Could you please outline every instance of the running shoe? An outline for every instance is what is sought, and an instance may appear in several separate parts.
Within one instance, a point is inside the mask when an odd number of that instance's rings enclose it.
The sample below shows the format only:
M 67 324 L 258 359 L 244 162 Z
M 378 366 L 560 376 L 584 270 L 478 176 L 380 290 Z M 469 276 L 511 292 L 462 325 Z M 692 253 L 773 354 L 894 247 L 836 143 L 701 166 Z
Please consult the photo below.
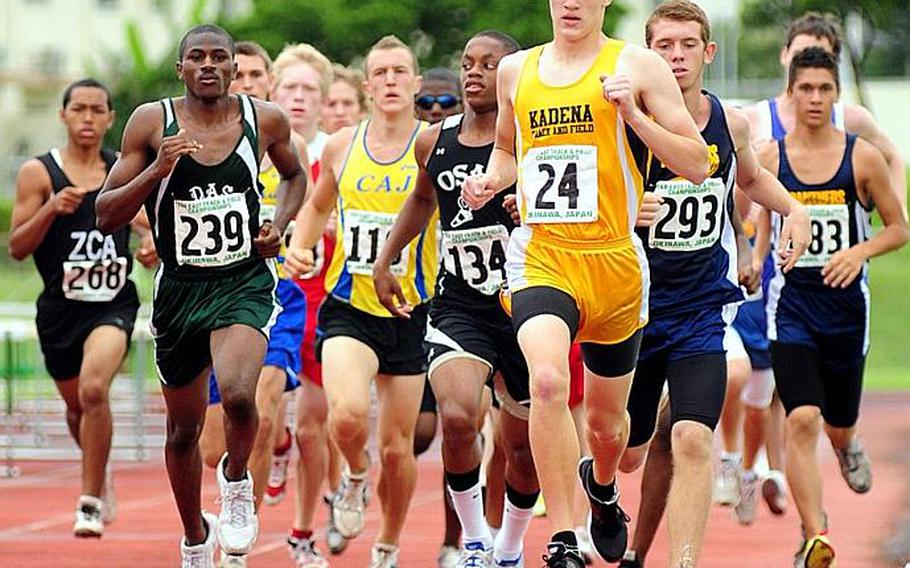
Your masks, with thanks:
M 492 568 L 493 564 L 492 556 L 493 552 L 492 547 L 486 546 L 483 542 L 478 541 L 474 542 L 465 542 L 455 565 L 456 568 Z
M 346 548 L 348 544 L 348 539 L 341 534 L 336 525 L 334 518 L 334 513 L 332 505 L 335 495 L 325 495 L 323 498 L 329 509 L 328 519 L 326 531 L 326 539 L 329 551 L 333 555 L 341 554 Z
M 328 568 L 329 564 L 317 548 L 313 539 L 308 539 L 304 538 L 298 539 L 289 536 L 287 542 L 290 548 L 290 552 L 295 568 Z
M 794 561 L 794 568 L 828 568 L 834 565 L 835 553 L 833 548 L 827 536 L 823 533 L 815 536 L 807 540 L 795 556 Z
M 247 471 L 245 479 L 238 481 L 227 481 L 224 472 L 228 456 L 226 452 L 216 470 L 216 474 L 220 495 L 221 511 L 219 516 L 218 531 L 218 540 L 224 553 L 241 555 L 246 554 L 251 550 L 258 534 L 258 520 L 255 509 L 253 491 L 253 482 L 251 474 Z
M 438 568 L 457 568 L 461 553 L 457 546 L 441 545 L 437 558 L 437 564 Z
M 850 442 L 846 448 L 834 450 L 839 462 L 841 473 L 849 488 L 856 493 L 861 494 L 868 492 L 871 488 L 872 480 L 872 475 L 871 466 L 867 456 L 861 444 L 855 436 Z
M 215 564 L 214 559 L 216 547 L 216 537 L 218 518 L 213 514 L 203 511 L 202 513 L 203 521 L 206 531 L 206 537 L 204 542 L 197 545 L 190 546 L 186 544 L 185 538 L 181 540 L 181 555 L 182 559 L 181 568 L 215 568 Z
M 752 471 L 747 471 L 742 474 L 739 485 L 739 499 L 734 509 L 738 522 L 743 525 L 751 525 L 755 518 L 758 482 L 758 476 Z
M 264 503 L 271 506 L 277 505 L 282 501 L 286 494 L 287 476 L 289 466 L 292 455 L 292 436 L 289 428 L 285 427 L 286 443 L 274 451 L 272 456 L 268 480 L 263 499 Z
M 368 568 L 398 568 L 398 557 L 399 551 L 397 546 L 381 543 L 375 543 L 371 550 L 371 562 Z
M 778 516 L 782 515 L 786 512 L 788 504 L 788 497 L 784 474 L 780 471 L 776 470 L 770 470 L 763 481 L 761 487 L 762 496 L 772 514 Z
M 578 542 L 578 546 L 579 552 L 587 565 L 593 564 L 595 552 L 587 526 L 577 526 L 574 529 Z
M 734 506 L 738 503 L 740 491 L 739 485 L 741 470 L 739 459 L 725 457 L 720 460 L 719 469 L 714 482 L 713 491 L 713 503 L 723 506 Z
M 636 552 L 632 550 L 627 550 L 619 564 L 617 568 L 642 568 L 643 565 Z
M 350 539 L 360 534 L 363 530 L 366 501 L 367 471 L 357 474 L 352 474 L 346 466 L 338 493 L 333 500 L 332 507 L 334 520 L 338 530 L 343 537 Z
M 99 538 L 102 536 L 104 527 L 102 516 L 103 503 L 100 498 L 89 495 L 82 495 L 79 499 L 75 513 L 75 521 L 73 527 L 73 535 L 78 538 Z
M 582 568 L 585 566 L 584 561 L 576 549 L 567 547 L 564 543 L 552 542 L 547 545 L 547 550 L 548 554 L 542 556 L 546 568 Z
M 247 568 L 247 560 L 245 555 L 235 555 L 223 554 L 220 563 L 219 568 Z
M 591 510 L 588 516 L 588 529 L 594 548 L 600 557 L 608 562 L 618 562 L 626 551 L 628 538 L 628 530 L 627 525 L 630 519 L 618 504 L 620 490 L 616 489 L 613 499 L 607 502 L 602 501 L 594 496 L 590 488 L 594 482 L 593 471 L 594 462 L 592 457 L 584 457 L 579 461 L 578 471 L 581 482 L 590 502 Z

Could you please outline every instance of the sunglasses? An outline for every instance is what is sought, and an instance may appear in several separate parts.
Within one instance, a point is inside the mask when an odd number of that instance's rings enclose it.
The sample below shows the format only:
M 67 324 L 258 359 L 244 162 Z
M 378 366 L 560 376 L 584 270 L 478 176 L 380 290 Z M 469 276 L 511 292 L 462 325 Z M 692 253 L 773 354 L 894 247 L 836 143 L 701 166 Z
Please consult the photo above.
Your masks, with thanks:
M 416 98 L 415 101 L 417 105 L 423 109 L 428 110 L 432 109 L 434 104 L 438 103 L 442 109 L 449 109 L 457 105 L 460 101 L 460 97 L 450 94 L 443 94 L 438 96 L 430 95 L 424 95 Z

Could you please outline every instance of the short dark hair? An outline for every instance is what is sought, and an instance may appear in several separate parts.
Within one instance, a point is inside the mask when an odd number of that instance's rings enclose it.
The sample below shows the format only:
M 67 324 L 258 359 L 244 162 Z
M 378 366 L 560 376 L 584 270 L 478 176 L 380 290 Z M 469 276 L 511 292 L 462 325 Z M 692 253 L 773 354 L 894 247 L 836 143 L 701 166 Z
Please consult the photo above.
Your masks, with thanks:
M 107 87 L 98 81 L 92 78 L 84 78 L 73 83 L 67 86 L 63 94 L 62 108 L 66 108 L 71 99 L 73 91 L 78 88 L 84 87 L 101 89 L 106 95 L 108 111 L 113 109 L 110 92 Z
M 272 66 L 272 60 L 265 48 L 256 42 L 248 41 L 240 41 L 235 43 L 235 51 L 234 55 L 242 55 L 250 57 L 259 57 L 264 63 L 267 71 L 271 72 Z
M 450 83 L 455 89 L 456 93 L 460 92 L 461 82 L 458 76 L 448 68 L 437 67 L 426 70 L 422 75 L 423 82 L 432 81 L 436 81 Z
M 814 46 L 805 49 L 799 52 L 792 58 L 789 69 L 788 85 L 788 89 L 792 90 L 797 74 L 801 69 L 812 68 L 820 68 L 829 70 L 833 75 L 837 89 L 840 91 L 840 86 L 838 64 L 836 57 L 828 51 L 820 47 Z
M 519 43 L 511 36 L 503 32 L 496 30 L 488 29 L 477 33 L 471 38 L 487 37 L 495 40 L 499 42 L 503 48 L 506 55 L 520 51 L 521 47 Z
M 831 46 L 835 57 L 839 59 L 842 45 L 840 24 L 836 17 L 829 13 L 822 13 L 810 11 L 793 21 L 789 26 L 786 47 L 789 48 L 796 37 L 802 35 L 807 35 L 823 39 L 827 39 Z
M 710 21 L 702 8 L 690 0 L 669 0 L 655 8 L 646 22 L 645 35 L 646 45 L 650 46 L 653 36 L 653 27 L 659 20 L 664 19 L 679 22 L 695 22 L 699 24 L 702 42 L 707 46 L 711 38 Z
M 235 55 L 235 44 L 231 35 L 221 27 L 214 24 L 202 24 L 194 27 L 187 31 L 182 38 L 179 44 L 178 51 L 178 60 L 183 60 L 189 37 L 196 35 L 207 33 L 218 35 L 226 39 L 228 43 L 231 56 Z

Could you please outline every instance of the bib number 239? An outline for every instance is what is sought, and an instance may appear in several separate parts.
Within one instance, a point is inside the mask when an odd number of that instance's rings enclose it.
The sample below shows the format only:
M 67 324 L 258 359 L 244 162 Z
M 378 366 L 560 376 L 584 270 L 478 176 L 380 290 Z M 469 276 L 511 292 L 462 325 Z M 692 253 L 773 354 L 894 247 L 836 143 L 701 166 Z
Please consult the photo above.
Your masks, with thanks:
M 598 216 L 597 146 L 562 145 L 529 150 L 522 161 L 522 190 L 526 200 L 526 223 L 579 223 L 595 221 Z
M 251 241 L 248 234 L 249 213 L 244 194 L 231 194 L 194 201 L 174 201 L 176 227 L 177 245 L 176 253 L 178 264 L 206 267 L 225 266 L 248 257 L 251 250 Z

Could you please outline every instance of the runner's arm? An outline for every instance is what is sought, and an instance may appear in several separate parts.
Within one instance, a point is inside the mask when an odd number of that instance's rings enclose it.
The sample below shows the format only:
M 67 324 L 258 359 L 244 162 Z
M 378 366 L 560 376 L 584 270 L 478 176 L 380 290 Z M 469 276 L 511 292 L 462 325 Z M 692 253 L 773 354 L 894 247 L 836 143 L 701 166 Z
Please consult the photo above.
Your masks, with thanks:
M 321 159 L 322 169 L 318 179 L 309 197 L 297 213 L 295 229 L 291 238 L 290 249 L 301 250 L 312 249 L 322 235 L 327 221 L 335 206 L 338 194 L 337 175 L 335 170 L 340 168 L 339 159 L 343 156 L 352 140 L 353 134 L 353 128 L 346 128 L 337 132 L 330 137 L 323 152 Z
M 261 127 L 265 133 L 269 134 L 272 142 L 267 149 L 268 157 L 280 175 L 283 182 L 278 187 L 275 218 L 272 222 L 279 235 L 283 235 L 288 223 L 299 211 L 304 200 L 308 185 L 308 164 L 305 147 L 302 151 L 292 144 L 290 124 L 285 114 L 273 104 L 261 102 L 256 102 L 260 106 Z
M 415 154 L 418 165 L 418 173 L 415 189 L 406 199 L 398 214 L 389 236 L 374 265 L 374 272 L 388 270 L 393 259 L 422 231 L 427 227 L 428 223 L 437 207 L 437 199 L 434 187 L 426 167 L 429 156 L 442 128 L 437 125 L 420 133 L 415 142 Z
M 494 147 L 487 165 L 488 179 L 487 187 L 497 193 L 515 184 L 517 180 L 517 163 L 515 153 L 516 130 L 514 113 L 513 96 L 523 60 L 521 56 L 526 52 L 520 52 L 506 56 L 501 60 L 497 73 L 497 95 L 498 109 Z
M 679 88 L 666 61 L 656 52 L 630 45 L 629 64 L 635 71 L 628 74 L 635 77 L 632 96 L 640 101 L 641 105 L 632 105 L 624 117 L 626 123 L 661 162 L 674 172 L 694 183 L 702 183 L 709 172 L 709 156 L 707 147 L 686 107 Z M 626 58 L 623 54 L 620 63 Z
M 156 158 L 150 163 L 149 152 L 154 150 L 153 144 L 157 133 L 162 127 L 162 111 L 158 103 L 146 103 L 135 110 L 127 123 L 123 136 L 121 153 L 110 172 L 96 201 L 96 222 L 100 232 L 108 234 L 128 224 L 136 215 L 149 195 L 163 178 L 167 177 L 180 157 L 195 152 L 198 148 L 197 142 L 187 139 L 182 129 L 177 135 L 161 140 Z
M 16 183 L 16 197 L 12 213 L 9 252 L 15 260 L 23 260 L 40 246 L 58 213 L 55 209 L 54 198 L 51 194 L 51 181 L 46 169 L 37 159 L 31 159 L 24 163 L 18 173 Z
M 861 171 L 860 182 L 868 202 L 874 203 L 881 217 L 884 228 L 866 242 L 857 244 L 854 248 L 860 248 L 865 258 L 872 258 L 897 249 L 904 245 L 910 236 L 906 214 L 891 187 L 884 157 L 876 147 L 859 139 L 855 145 L 854 170 Z
M 906 166 L 897 148 L 889 137 L 881 130 L 868 110 L 858 105 L 845 105 L 844 114 L 845 126 L 848 131 L 856 134 L 877 147 L 885 158 L 890 175 L 890 183 L 905 215 L 907 210 L 907 187 Z

